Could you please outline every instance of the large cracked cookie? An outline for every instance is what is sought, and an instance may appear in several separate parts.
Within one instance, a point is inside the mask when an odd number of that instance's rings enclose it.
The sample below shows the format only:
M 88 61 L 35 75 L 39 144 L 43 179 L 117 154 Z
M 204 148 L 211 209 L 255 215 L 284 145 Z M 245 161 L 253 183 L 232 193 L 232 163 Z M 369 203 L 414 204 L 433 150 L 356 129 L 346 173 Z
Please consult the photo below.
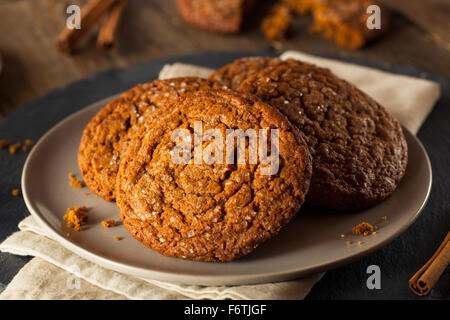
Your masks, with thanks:
M 216 262 L 233 260 L 250 252 L 261 243 L 277 234 L 299 210 L 307 193 L 311 176 L 311 158 L 301 133 L 277 110 L 253 96 L 225 90 L 208 90 L 182 96 L 172 102 L 173 112 L 154 123 L 146 122 L 130 141 L 128 150 L 122 159 L 117 180 L 117 202 L 125 228 L 139 241 L 162 254 L 191 260 Z M 230 144 L 232 130 L 239 129 L 249 133 L 253 130 L 258 134 L 258 146 L 267 146 L 269 161 L 262 161 L 260 156 L 251 160 L 252 148 L 249 140 L 245 148 L 246 161 L 232 163 L 235 156 L 227 157 L 227 151 L 222 148 L 222 156 L 211 162 L 209 155 L 220 155 L 218 149 L 209 149 L 213 143 L 223 143 L 228 139 L 224 149 L 236 151 L 238 144 Z M 223 135 L 204 138 L 209 129 L 215 129 Z M 184 152 L 180 155 L 177 148 L 179 142 L 184 142 Z M 195 160 L 196 150 L 200 150 L 200 162 Z M 264 144 L 262 130 L 270 139 Z M 186 161 L 180 163 L 174 153 Z M 276 136 L 274 132 L 278 132 L 278 147 Z
M 193 78 L 180 78 L 164 80 L 158 80 L 136 86 L 109 103 L 97 113 L 85 128 L 79 147 L 78 162 L 82 175 L 87 187 L 95 194 L 110 202 L 115 199 L 115 191 L 116 177 L 122 153 L 126 150 L 129 138 L 138 128 L 145 119 L 151 121 L 163 111 L 167 102 L 185 93 L 214 87 L 213 83 L 204 79 L 192 77 Z
M 392 194 L 401 180 L 406 170 L 408 154 L 406 141 L 400 123 L 380 105 L 356 87 L 337 77 L 327 69 L 320 68 L 313 65 L 294 60 L 288 60 L 275 66 L 270 66 L 251 76 L 237 90 L 256 95 L 264 101 L 275 107 L 303 132 L 313 158 L 313 174 L 311 184 L 307 198 L 307 202 L 331 209 L 344 210 L 363 209 L 374 205 L 382 201 Z

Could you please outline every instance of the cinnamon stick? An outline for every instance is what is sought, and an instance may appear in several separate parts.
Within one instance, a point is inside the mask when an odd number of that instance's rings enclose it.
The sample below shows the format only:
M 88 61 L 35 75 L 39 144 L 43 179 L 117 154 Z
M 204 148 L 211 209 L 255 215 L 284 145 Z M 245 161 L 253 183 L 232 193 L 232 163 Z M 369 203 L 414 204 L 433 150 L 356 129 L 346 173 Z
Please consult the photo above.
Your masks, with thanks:
M 449 232 L 442 243 L 434 254 L 431 258 L 409 281 L 409 286 L 412 291 L 416 294 L 420 296 L 427 295 L 435 284 L 446 268 L 450 261 L 450 232 Z
M 82 8 L 81 13 L 80 21 L 81 29 L 70 29 L 65 27 L 58 37 L 57 44 L 58 49 L 63 53 L 69 54 L 72 53 L 81 37 L 87 32 L 89 31 L 92 26 L 96 24 L 99 20 L 107 11 L 117 0 L 91 0 Z
M 127 0 L 119 0 L 110 8 L 108 16 L 102 25 L 99 32 L 97 39 L 97 47 L 103 51 L 107 52 L 115 48 L 117 44 L 117 32 L 118 28 L 122 15 L 127 3 Z

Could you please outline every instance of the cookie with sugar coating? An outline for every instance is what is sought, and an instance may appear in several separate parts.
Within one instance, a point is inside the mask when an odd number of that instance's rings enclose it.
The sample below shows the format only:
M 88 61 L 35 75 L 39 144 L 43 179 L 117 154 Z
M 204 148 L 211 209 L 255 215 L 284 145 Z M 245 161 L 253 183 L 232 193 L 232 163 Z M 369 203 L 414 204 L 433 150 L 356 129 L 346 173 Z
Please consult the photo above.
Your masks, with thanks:
M 400 123 L 372 98 L 351 84 L 339 78 L 329 70 L 295 60 L 289 59 L 275 66 L 269 66 L 245 80 L 237 90 L 256 95 L 263 101 L 275 107 L 303 132 L 313 158 L 313 174 L 307 201 L 312 204 L 332 209 L 343 210 L 352 210 L 363 209 L 378 204 L 392 194 L 405 174 L 408 157 L 407 144 Z
M 79 147 L 78 160 L 80 170 L 86 185 L 92 192 L 107 201 L 115 200 L 115 191 L 116 177 L 122 153 L 126 150 L 130 136 L 136 131 L 144 120 L 152 121 L 162 113 L 166 112 L 164 108 L 170 100 L 186 93 L 216 87 L 214 83 L 205 79 L 192 77 L 158 80 L 139 85 L 131 89 L 109 103 L 98 112 L 87 125 L 83 133 Z
M 280 112 L 253 96 L 225 90 L 207 90 L 183 96 L 173 101 L 173 112 L 153 123 L 147 122 L 131 140 L 127 151 L 121 162 L 117 182 L 117 202 L 124 226 L 138 241 L 164 255 L 199 261 L 217 262 L 234 260 L 251 252 L 256 246 L 274 236 L 299 210 L 304 201 L 311 177 L 311 158 L 302 134 Z M 246 161 L 233 163 L 234 157 L 226 157 L 227 149 L 234 150 L 237 144 L 230 143 L 234 138 L 230 134 L 238 129 L 251 134 L 252 130 L 258 134 L 258 146 L 267 145 L 269 164 L 259 156 L 250 161 L 251 143 L 245 144 Z M 185 132 L 187 136 L 182 138 L 187 144 L 183 150 L 189 155 L 185 162 L 179 163 L 173 159 L 177 144 L 173 139 L 174 132 Z M 222 156 L 215 162 L 205 161 L 205 152 L 214 142 L 222 146 Z M 199 132 L 199 122 L 204 135 L 209 129 L 217 130 L 213 138 L 195 140 L 195 134 Z M 200 162 L 196 161 L 194 145 L 202 151 Z M 267 133 L 265 142 L 262 131 Z M 221 154 L 215 148 L 213 154 Z M 272 132 L 278 132 L 278 139 Z

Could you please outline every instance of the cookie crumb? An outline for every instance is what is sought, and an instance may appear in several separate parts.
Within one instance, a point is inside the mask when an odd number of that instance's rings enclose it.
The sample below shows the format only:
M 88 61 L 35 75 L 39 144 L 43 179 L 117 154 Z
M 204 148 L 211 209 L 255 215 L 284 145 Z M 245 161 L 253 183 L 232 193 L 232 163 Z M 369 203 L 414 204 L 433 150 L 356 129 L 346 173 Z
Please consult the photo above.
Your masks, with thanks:
M 27 152 L 29 149 L 30 148 L 26 145 L 23 145 L 21 149 L 22 149 L 23 152 Z
M 85 191 L 84 196 L 89 196 L 89 193 L 86 192 Z
M 63 218 L 66 222 L 67 223 L 67 227 L 72 228 L 77 231 L 79 231 L 83 230 L 82 225 L 86 224 L 88 217 L 86 213 L 88 209 L 84 206 L 77 206 L 75 207 L 66 209 L 66 213 Z
M 358 241 L 357 244 L 360 245 L 363 243 L 360 241 Z
M 25 141 L 25 145 L 29 147 L 35 146 L 33 145 L 36 143 L 33 143 L 35 142 L 29 139 L 26 139 Z
M 356 226 L 352 229 L 352 233 L 355 235 L 363 236 L 364 237 L 368 235 L 374 231 L 374 229 L 372 225 L 366 222 L 363 222 Z
M 10 143 L 9 141 L 5 140 L 0 140 L 0 148 L 3 149 L 9 147 Z
M 272 9 L 271 14 L 264 19 L 261 26 L 261 30 L 265 37 L 269 40 L 281 41 L 285 39 L 288 32 L 291 27 L 292 23 L 292 13 L 290 7 L 284 4 L 276 4 Z
M 377 233 L 378 232 L 374 231 L 373 230 L 372 235 L 376 235 Z
M 120 237 L 116 236 L 114 236 L 114 240 L 116 241 L 120 241 L 122 239 Z
M 350 241 L 346 241 L 346 244 L 349 245 L 352 243 Z
M 312 14 L 314 21 L 311 28 L 311 32 L 320 34 L 344 49 L 358 49 L 362 47 L 371 40 L 375 39 L 382 34 L 385 27 L 383 26 L 381 30 L 373 29 L 374 30 L 367 29 L 365 22 L 369 16 L 366 12 L 367 6 L 366 1 L 341 1 L 315 1 L 316 3 L 312 8 Z M 387 12 L 383 9 L 383 15 Z M 386 14 L 383 19 L 387 18 Z
M 70 233 L 66 233 L 66 237 L 69 238 L 70 237 Z
M 106 228 L 108 228 L 112 227 L 116 225 L 116 221 L 113 219 L 110 219 L 102 221 L 102 225 Z
M 81 188 L 83 187 L 82 182 L 75 177 L 72 173 L 69 173 L 68 176 L 70 178 L 69 185 L 75 188 Z
M 14 189 L 13 191 L 12 189 L 12 194 L 14 197 L 18 197 L 20 194 L 20 193 L 19 189 Z
M 21 148 L 21 144 L 20 143 L 16 143 L 14 144 L 10 144 L 9 147 L 9 153 L 12 154 L 16 154 L 19 149 Z
M 343 238 L 346 236 L 343 234 L 341 234 L 340 237 Z
M 387 219 L 387 216 L 383 216 L 380 218 L 384 221 L 388 220 Z

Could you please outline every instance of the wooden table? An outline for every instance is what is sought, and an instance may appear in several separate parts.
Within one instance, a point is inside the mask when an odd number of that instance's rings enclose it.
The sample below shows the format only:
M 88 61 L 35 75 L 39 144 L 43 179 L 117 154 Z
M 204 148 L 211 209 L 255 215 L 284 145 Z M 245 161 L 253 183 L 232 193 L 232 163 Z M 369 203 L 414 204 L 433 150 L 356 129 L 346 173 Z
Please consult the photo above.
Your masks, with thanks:
M 259 22 L 267 6 L 262 5 L 259 13 L 253 16 L 239 35 L 220 35 L 207 32 L 187 26 L 177 15 L 174 6 L 174 0 L 131 0 L 126 10 L 120 32 L 120 47 L 112 53 L 106 54 L 98 51 L 95 46 L 95 34 L 88 36 L 80 49 L 72 56 L 61 55 L 55 48 L 55 40 L 59 32 L 64 27 L 66 16 L 65 9 L 70 3 L 84 4 L 83 0 L 62 1 L 46 0 L 0 0 L 0 52 L 2 56 L 3 69 L 0 75 L 0 118 L 4 117 L 13 109 L 56 88 L 99 71 L 127 66 L 159 57 L 185 54 L 206 50 L 259 51 L 266 50 L 271 47 L 259 32 Z M 360 51 L 348 51 L 340 49 L 318 36 L 309 34 L 306 29 L 310 21 L 309 17 L 297 18 L 294 35 L 278 49 L 296 49 L 311 53 L 327 55 L 327 54 L 378 60 L 416 66 L 424 71 L 450 78 L 450 52 L 436 44 L 429 35 L 401 16 L 395 15 L 393 21 L 391 32 L 379 41 Z

